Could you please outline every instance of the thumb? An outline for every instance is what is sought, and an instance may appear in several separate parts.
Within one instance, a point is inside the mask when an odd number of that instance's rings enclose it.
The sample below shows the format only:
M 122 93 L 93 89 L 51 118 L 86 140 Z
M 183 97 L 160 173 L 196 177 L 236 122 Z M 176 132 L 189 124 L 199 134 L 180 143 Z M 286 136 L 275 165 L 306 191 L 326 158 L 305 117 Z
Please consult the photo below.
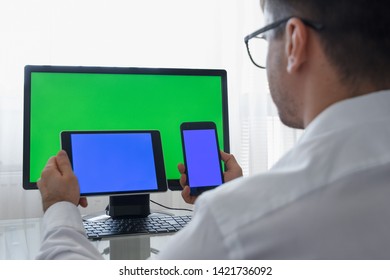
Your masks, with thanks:
M 238 164 L 235 158 L 232 154 L 227 153 L 221 150 L 220 152 L 221 158 L 224 162 L 225 163 L 228 170 L 234 166 L 237 166 Z
M 72 167 L 69 159 L 67 154 L 64 150 L 60 150 L 57 155 L 56 160 L 58 167 L 59 170 L 62 175 L 72 173 Z
M 88 206 L 88 202 L 86 197 L 80 197 L 79 204 L 81 206 L 84 208 L 86 208 Z

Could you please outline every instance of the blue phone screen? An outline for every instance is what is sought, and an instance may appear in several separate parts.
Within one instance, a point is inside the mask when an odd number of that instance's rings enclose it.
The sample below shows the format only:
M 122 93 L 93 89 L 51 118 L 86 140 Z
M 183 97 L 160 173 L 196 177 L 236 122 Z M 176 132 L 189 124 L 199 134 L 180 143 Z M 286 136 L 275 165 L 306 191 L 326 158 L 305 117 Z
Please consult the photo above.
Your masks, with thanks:
M 158 189 L 157 179 L 154 159 L 152 137 L 150 133 L 138 133 L 124 134 L 118 133 L 108 134 L 72 134 L 71 137 L 73 169 L 79 181 L 81 194 L 93 193 L 118 192 L 148 190 L 154 190 Z
M 221 167 L 215 129 L 200 129 L 198 130 L 183 130 L 183 136 L 186 159 L 186 166 L 188 177 L 188 183 L 191 188 L 198 187 L 208 187 L 221 185 L 223 183 L 221 175 Z

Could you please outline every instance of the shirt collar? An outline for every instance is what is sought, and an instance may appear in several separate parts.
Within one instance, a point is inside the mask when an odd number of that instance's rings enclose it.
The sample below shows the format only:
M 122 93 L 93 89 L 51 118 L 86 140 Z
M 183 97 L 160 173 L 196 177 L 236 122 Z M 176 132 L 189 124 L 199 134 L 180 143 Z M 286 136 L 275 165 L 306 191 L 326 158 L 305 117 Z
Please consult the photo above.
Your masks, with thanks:
M 309 124 L 300 140 L 300 142 L 309 140 L 319 135 L 333 131 L 340 130 L 353 126 L 371 122 L 374 120 L 389 118 L 390 120 L 390 90 L 380 91 L 371 93 L 357 97 L 347 99 L 336 103 L 330 106 L 323 111 Z

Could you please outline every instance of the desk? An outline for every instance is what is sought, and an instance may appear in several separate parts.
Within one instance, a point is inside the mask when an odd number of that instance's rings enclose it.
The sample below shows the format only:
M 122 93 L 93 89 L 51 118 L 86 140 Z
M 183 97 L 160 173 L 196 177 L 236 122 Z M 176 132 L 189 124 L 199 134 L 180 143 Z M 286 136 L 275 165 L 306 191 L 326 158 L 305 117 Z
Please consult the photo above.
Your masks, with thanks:
M 42 218 L 31 218 L 33 219 L 0 220 L 0 259 L 5 260 L 15 259 L 20 260 L 34 259 L 39 250 L 42 234 Z M 116 237 L 110 239 L 106 239 L 95 241 L 91 241 L 102 255 L 104 259 L 145 259 L 157 253 L 173 234 L 158 235 L 144 235 Z

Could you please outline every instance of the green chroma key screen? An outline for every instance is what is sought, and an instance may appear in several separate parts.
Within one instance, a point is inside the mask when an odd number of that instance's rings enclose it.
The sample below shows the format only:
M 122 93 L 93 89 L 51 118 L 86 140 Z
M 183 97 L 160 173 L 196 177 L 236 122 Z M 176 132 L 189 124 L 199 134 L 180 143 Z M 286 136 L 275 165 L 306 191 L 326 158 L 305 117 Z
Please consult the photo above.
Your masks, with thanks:
M 181 122 L 202 121 L 212 121 L 216 123 L 221 149 L 229 151 L 226 72 L 222 70 L 178 69 L 96 67 L 25 66 L 24 140 L 23 181 L 24 189 L 35 189 L 37 181 L 48 159 L 57 153 L 61 147 L 60 140 L 60 131 L 73 130 L 160 130 L 161 134 L 168 185 L 173 189 L 179 186 L 177 164 L 183 161 L 180 132 Z

